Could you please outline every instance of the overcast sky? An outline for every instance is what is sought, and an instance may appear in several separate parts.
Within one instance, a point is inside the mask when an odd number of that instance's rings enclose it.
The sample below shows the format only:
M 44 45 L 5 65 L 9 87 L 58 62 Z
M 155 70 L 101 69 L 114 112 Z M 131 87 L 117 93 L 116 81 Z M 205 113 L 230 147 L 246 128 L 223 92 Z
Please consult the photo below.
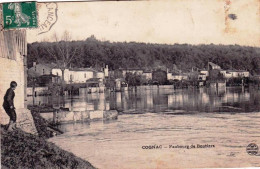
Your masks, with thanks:
M 232 0 L 228 3 L 229 0 L 188 0 L 154 1 L 114 1 L 92 2 L 58 2 L 58 20 L 53 26 L 49 32 L 37 36 L 37 30 L 28 30 L 28 42 L 43 41 L 52 41 L 51 37 L 56 31 L 59 35 L 66 30 L 70 32 L 74 40 L 83 40 L 92 35 L 101 40 L 118 41 L 123 42 L 128 41 L 175 44 L 173 43 L 206 44 L 236 44 L 248 46 L 256 46 L 260 47 L 260 1 L 256 0 Z M 46 10 L 41 10 L 42 4 L 39 10 L 39 16 L 40 22 L 46 19 Z M 225 18 L 229 14 L 235 14 L 237 19 Z

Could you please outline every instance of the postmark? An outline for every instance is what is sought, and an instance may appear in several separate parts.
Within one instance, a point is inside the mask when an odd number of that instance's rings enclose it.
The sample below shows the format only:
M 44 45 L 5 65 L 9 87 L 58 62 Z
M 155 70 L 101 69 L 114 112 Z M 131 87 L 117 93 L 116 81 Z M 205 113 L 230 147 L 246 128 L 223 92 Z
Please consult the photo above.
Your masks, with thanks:
M 250 155 L 254 156 L 258 154 L 258 149 L 259 151 L 258 145 L 254 143 L 250 143 L 246 148 L 247 153 Z
M 2 11 L 3 21 L 3 25 L 4 29 L 9 29 L 28 28 L 36 28 L 38 27 L 37 14 L 37 9 L 36 2 L 22 2 L 18 3 L 4 3 L 3 6 Z
M 50 2 L 52 3 L 38 3 L 38 8 L 40 15 L 40 19 L 39 23 L 38 34 L 42 34 L 47 32 L 51 30 L 51 29 L 57 21 L 58 17 L 57 13 L 58 9 L 58 7 L 57 3 L 56 3 Z

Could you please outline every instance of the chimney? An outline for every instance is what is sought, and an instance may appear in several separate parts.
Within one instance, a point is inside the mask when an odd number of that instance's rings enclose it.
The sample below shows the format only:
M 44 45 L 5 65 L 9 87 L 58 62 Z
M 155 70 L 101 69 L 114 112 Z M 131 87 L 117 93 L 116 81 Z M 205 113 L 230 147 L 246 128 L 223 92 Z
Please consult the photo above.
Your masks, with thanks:
M 105 77 L 108 77 L 108 65 L 106 65 L 106 67 L 104 71 L 105 75 Z
M 33 62 L 33 67 L 35 67 L 36 66 L 36 62 Z

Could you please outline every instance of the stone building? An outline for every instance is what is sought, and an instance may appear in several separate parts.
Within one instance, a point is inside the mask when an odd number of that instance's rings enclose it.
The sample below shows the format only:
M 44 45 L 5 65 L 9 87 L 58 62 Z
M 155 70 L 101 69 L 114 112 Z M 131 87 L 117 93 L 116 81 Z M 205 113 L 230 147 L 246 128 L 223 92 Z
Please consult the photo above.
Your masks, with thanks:
M 1 124 L 6 124 L 9 122 L 9 118 L 5 112 L 2 106 L 4 96 L 6 91 L 10 86 L 10 81 L 16 81 L 18 85 L 15 91 L 15 96 L 14 103 L 16 108 L 17 118 L 17 126 L 27 132 L 36 133 L 35 127 L 33 121 L 30 111 L 26 107 L 26 84 L 27 80 L 26 65 L 27 45 L 26 38 L 26 30 L 9 30 L 7 31 L 0 31 L 0 104 L 1 104 L 0 108 Z

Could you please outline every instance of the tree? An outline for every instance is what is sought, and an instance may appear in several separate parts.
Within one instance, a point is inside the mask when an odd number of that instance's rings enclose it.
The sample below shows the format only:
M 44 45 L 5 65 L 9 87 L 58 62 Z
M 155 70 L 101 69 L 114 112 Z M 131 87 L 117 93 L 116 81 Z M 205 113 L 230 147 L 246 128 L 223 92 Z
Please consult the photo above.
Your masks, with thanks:
M 167 73 L 164 71 L 160 69 L 159 69 L 155 71 L 153 71 L 152 76 L 152 78 L 153 82 L 157 82 L 161 85 L 166 83 L 167 81 Z
M 71 36 L 69 32 L 67 31 L 65 31 L 60 39 L 55 32 L 53 36 L 55 43 L 47 44 L 46 49 L 49 54 L 55 59 L 57 66 L 57 68 L 61 69 L 62 73 L 62 82 L 64 82 L 64 73 L 65 69 L 69 68 L 70 64 L 75 58 L 76 55 L 81 55 L 81 48 L 78 46 L 77 46 L 76 42 L 71 42 Z

